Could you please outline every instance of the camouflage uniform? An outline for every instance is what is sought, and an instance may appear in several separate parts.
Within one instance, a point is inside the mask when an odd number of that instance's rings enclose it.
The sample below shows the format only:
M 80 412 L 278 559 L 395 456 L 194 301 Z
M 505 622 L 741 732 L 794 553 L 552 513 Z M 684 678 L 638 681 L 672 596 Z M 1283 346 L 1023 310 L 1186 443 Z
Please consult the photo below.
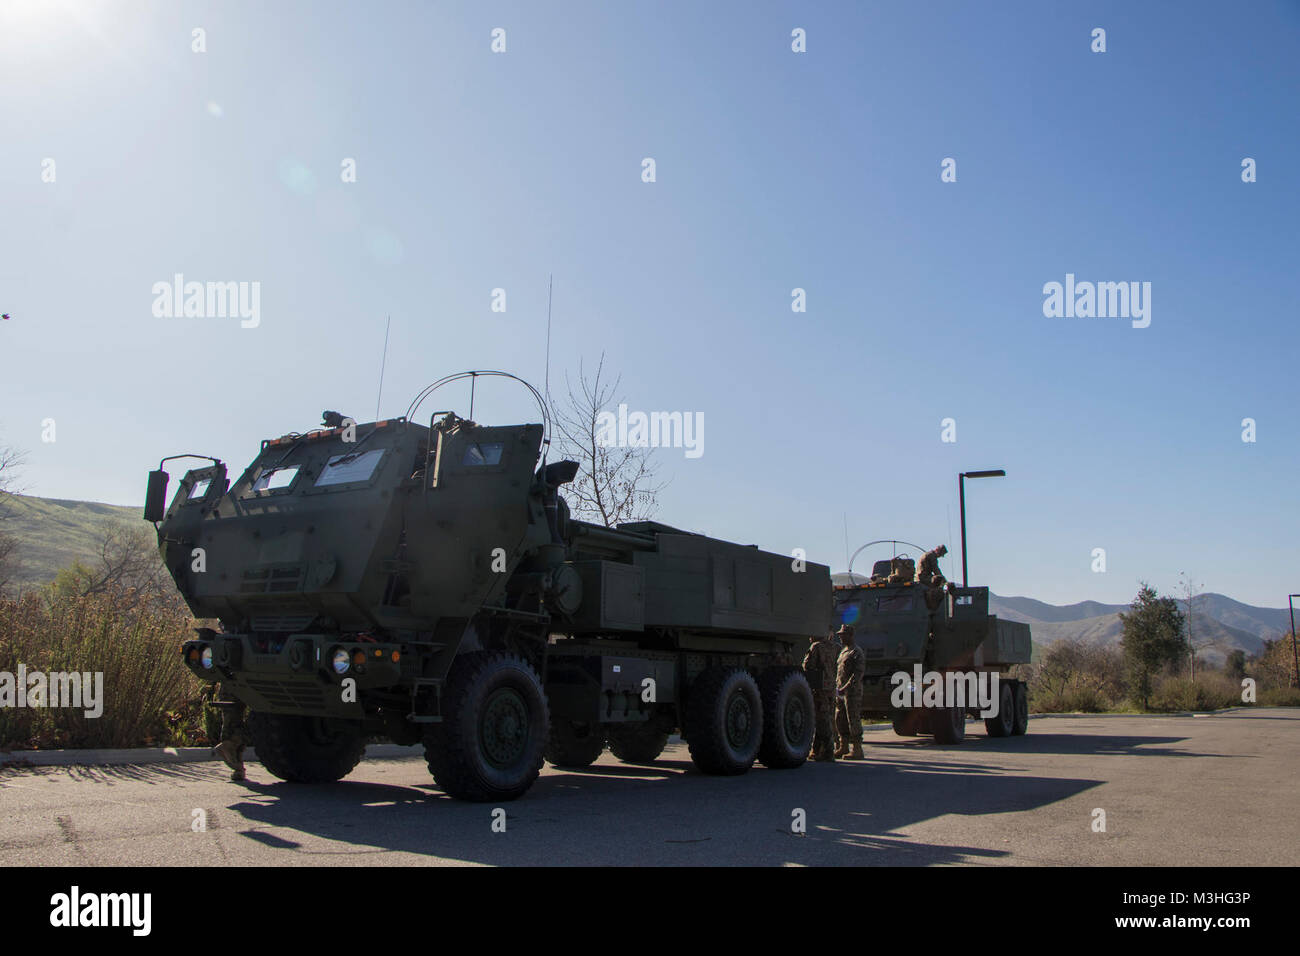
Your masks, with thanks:
M 862 684 L 865 671 L 865 659 L 860 649 L 852 645 L 846 645 L 839 655 L 837 664 L 836 687 L 838 693 L 842 695 L 837 697 L 836 720 L 837 731 L 840 742 L 839 755 L 847 756 L 851 759 L 862 759 L 861 738 Z
M 917 574 L 917 581 L 924 587 L 941 587 L 946 582 L 940 571 L 938 562 L 940 557 L 944 556 L 947 552 L 946 546 L 941 545 L 923 555 Z
M 802 665 L 812 690 L 815 710 L 815 732 L 812 758 L 819 761 L 834 760 L 833 715 L 835 700 L 835 668 L 836 656 L 835 649 L 828 639 L 822 638 L 811 643 Z
M 215 696 L 219 698 L 217 705 L 222 709 L 222 723 L 219 743 L 214 749 L 214 754 L 222 759 L 232 770 L 230 780 L 235 781 L 245 780 L 245 771 L 242 755 L 248 741 L 248 734 L 245 725 L 246 705 L 232 694 L 227 694 L 224 685 L 218 685 Z

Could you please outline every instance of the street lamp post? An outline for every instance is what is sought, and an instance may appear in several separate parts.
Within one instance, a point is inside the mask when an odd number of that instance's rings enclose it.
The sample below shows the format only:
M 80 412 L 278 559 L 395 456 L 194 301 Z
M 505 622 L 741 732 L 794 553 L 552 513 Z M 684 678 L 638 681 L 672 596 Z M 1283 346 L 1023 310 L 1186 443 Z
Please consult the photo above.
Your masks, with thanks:
M 1300 686 L 1300 650 L 1297 649 L 1297 643 L 1294 616 L 1294 606 L 1293 599 L 1300 596 L 1300 594 L 1292 594 L 1288 596 L 1288 602 L 1290 611 L 1291 627 L 1291 636 L 1293 647 L 1293 658 L 1295 662 L 1295 669 L 1297 686 Z
M 959 473 L 959 492 L 962 560 L 963 587 L 968 587 L 966 531 L 964 493 L 964 479 L 969 478 L 1006 477 L 1005 469 L 979 471 Z

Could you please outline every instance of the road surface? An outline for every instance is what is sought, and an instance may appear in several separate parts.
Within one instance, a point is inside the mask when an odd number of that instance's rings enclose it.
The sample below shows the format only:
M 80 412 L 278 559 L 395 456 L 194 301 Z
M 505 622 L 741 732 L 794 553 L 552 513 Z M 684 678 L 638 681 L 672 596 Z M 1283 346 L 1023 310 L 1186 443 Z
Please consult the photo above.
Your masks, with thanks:
M 696 773 L 684 745 L 673 743 L 657 765 L 647 768 L 620 765 L 608 752 L 585 772 L 546 769 L 526 797 L 497 806 L 454 802 L 436 789 L 420 757 L 363 761 L 345 781 L 323 787 L 285 784 L 250 762 L 247 784 L 233 784 L 219 763 L 0 769 L 0 865 L 112 865 L 625 865 L 1295 865 L 1300 829 L 1295 783 L 1300 777 L 1300 710 L 1238 710 L 1206 717 L 1078 716 L 1033 719 L 1026 737 L 991 739 L 972 721 L 965 744 L 948 746 L 874 730 L 867 733 L 866 760 L 775 771 L 758 766 L 742 777 L 716 778 Z M 801 816 L 806 832 L 793 832 Z

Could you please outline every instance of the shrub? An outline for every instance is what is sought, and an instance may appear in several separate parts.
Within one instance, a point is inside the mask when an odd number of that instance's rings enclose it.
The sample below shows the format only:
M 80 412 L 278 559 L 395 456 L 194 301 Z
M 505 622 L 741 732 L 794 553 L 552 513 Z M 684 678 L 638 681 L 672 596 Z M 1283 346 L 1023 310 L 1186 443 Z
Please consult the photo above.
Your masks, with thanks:
M 1149 709 L 1157 712 L 1206 711 L 1242 705 L 1242 689 L 1236 681 L 1219 671 L 1203 671 L 1194 682 L 1189 677 L 1165 675 L 1155 680 L 1149 703 Z
M 152 598 L 123 603 L 117 595 L 80 596 L 52 588 L 28 593 L 17 600 L 0 600 L 0 670 L 16 676 L 21 663 L 28 672 L 102 673 L 102 714 L 96 718 L 86 717 L 85 708 L 7 707 L 0 709 L 0 749 L 165 746 L 189 745 L 205 741 L 201 684 L 183 665 L 178 647 L 192 621 L 173 602 Z

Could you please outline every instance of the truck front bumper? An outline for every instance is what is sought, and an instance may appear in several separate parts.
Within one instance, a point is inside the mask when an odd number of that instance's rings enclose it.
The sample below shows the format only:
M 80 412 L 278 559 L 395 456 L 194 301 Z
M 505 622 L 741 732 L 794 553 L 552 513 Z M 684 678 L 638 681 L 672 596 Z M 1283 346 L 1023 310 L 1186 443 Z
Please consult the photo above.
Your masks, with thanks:
M 296 634 L 269 644 L 250 635 L 218 633 L 208 630 L 181 645 L 184 663 L 200 680 L 222 683 L 224 692 L 235 696 L 257 712 L 362 719 L 361 693 L 367 689 L 392 687 L 402 682 L 402 644 L 347 641 L 336 635 Z M 346 659 L 346 668 L 340 671 L 334 663 L 340 651 Z

